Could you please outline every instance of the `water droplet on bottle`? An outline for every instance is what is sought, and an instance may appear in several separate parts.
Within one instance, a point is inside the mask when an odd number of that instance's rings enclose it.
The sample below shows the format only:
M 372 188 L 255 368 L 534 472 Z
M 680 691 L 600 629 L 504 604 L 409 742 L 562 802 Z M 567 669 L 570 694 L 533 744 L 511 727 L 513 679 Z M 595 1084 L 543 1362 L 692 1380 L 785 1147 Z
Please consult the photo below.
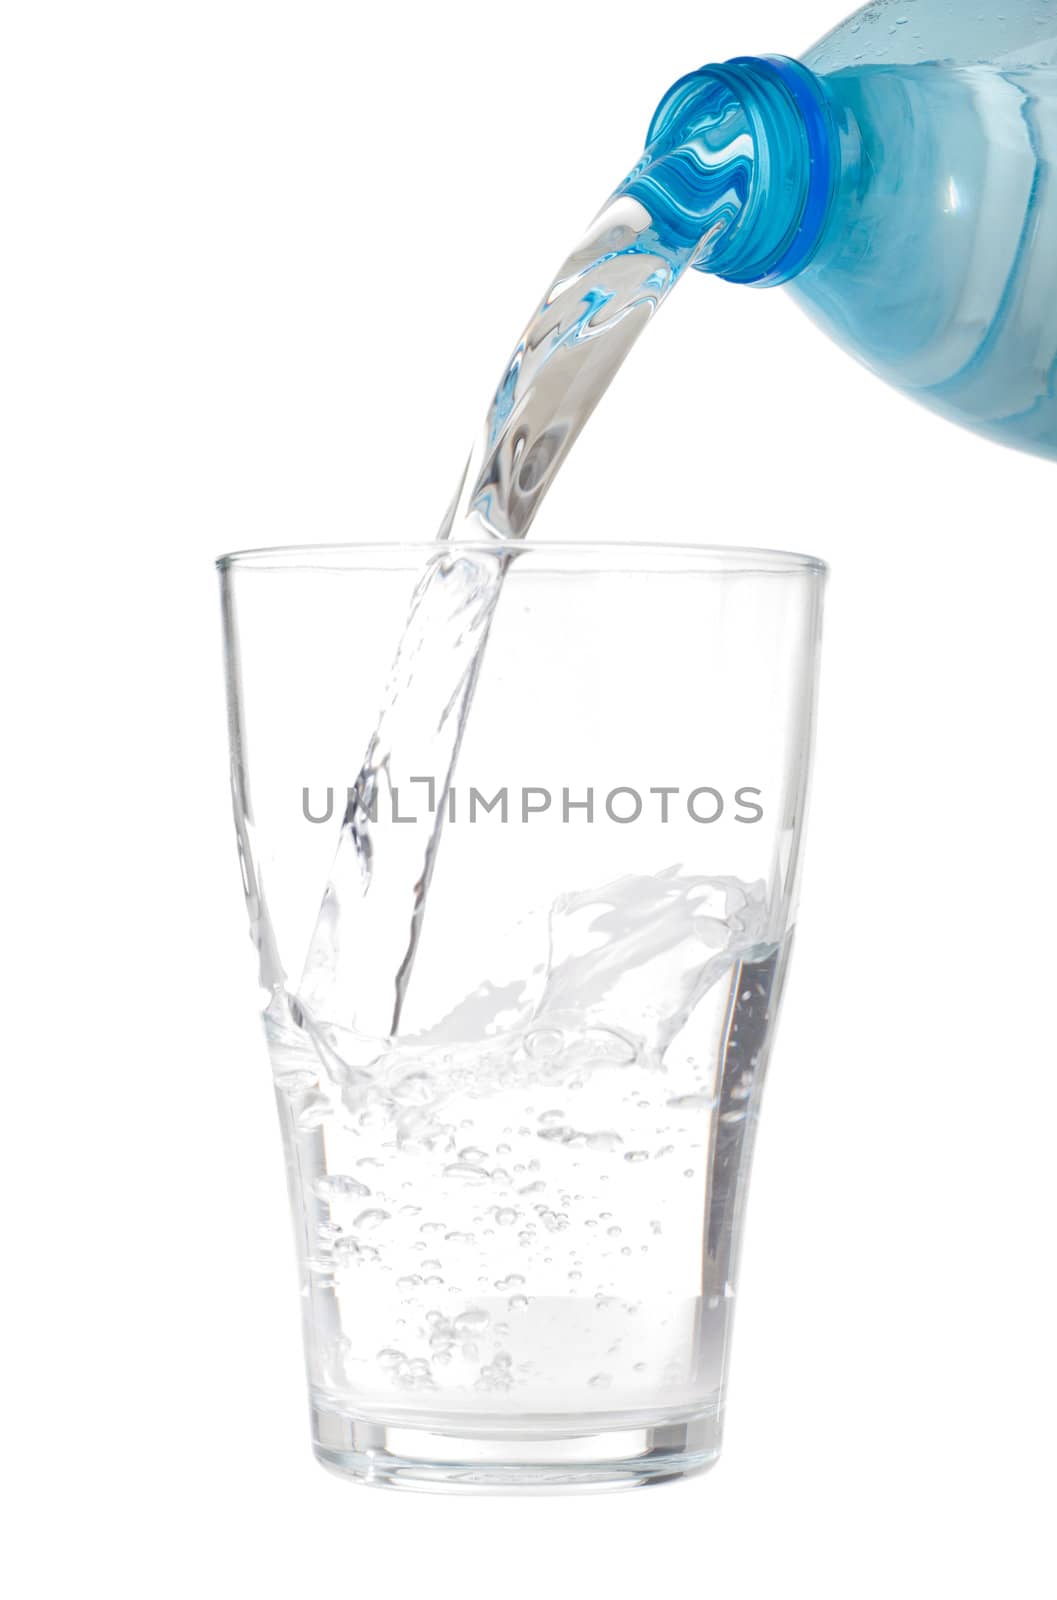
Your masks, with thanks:
M 647 1161 L 649 1158 L 648 1152 L 644 1150 L 629 1151 L 625 1153 L 624 1160 L 629 1163 L 639 1163 Z

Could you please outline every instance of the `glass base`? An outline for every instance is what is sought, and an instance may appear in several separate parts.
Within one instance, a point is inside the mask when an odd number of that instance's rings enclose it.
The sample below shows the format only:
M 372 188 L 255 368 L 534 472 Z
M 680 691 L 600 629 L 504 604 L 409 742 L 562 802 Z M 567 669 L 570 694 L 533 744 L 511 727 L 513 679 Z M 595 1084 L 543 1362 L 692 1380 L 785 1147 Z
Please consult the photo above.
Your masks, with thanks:
M 650 1486 L 701 1473 L 716 1463 L 720 1452 L 720 1417 L 714 1412 L 660 1421 L 607 1418 L 607 1427 L 599 1428 L 600 1418 L 585 1418 L 581 1428 L 570 1418 L 540 1419 L 525 1427 L 511 1418 L 507 1431 L 466 1431 L 468 1418 L 431 1419 L 431 1426 L 408 1426 L 407 1422 L 353 1417 L 316 1406 L 312 1412 L 315 1455 L 324 1466 L 346 1479 L 377 1487 L 468 1494 L 597 1492 Z

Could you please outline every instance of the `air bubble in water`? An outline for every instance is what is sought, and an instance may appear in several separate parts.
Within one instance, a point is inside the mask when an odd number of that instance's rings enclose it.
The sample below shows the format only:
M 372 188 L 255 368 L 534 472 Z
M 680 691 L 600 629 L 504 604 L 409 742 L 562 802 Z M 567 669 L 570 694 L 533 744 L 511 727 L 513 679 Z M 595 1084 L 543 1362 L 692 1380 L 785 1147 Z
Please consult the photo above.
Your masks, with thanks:
M 357 1240 L 350 1238 L 344 1238 L 337 1241 L 334 1248 L 334 1253 L 341 1263 L 352 1262 L 361 1263 L 370 1262 L 378 1259 L 378 1251 L 369 1245 L 360 1244 Z
M 477 1334 L 487 1328 L 491 1320 L 490 1315 L 486 1310 L 479 1308 L 472 1308 L 455 1317 L 453 1324 L 454 1329 L 461 1334 Z
M 670 1098 L 667 1102 L 667 1106 L 672 1109 L 691 1110 L 702 1110 L 711 1108 L 715 1103 L 715 1097 L 701 1093 L 689 1093 Z
M 361 1213 L 355 1218 L 354 1226 L 362 1231 L 372 1231 L 390 1219 L 390 1213 L 378 1208 L 372 1208 Z
M 371 1192 L 369 1187 L 350 1176 L 342 1174 L 329 1174 L 320 1178 L 315 1185 L 315 1194 L 322 1199 L 334 1199 L 354 1197 L 363 1198 L 369 1197 Z
M 524 1044 L 527 1054 L 534 1060 L 553 1060 L 561 1051 L 564 1041 L 563 1036 L 558 1029 L 540 1028 L 532 1031 L 525 1036 Z
M 614 1131 L 602 1130 L 589 1135 L 587 1139 L 588 1148 L 599 1151 L 608 1152 L 616 1151 L 623 1143 L 622 1137 Z
M 448 1165 L 443 1169 L 443 1177 L 460 1180 L 468 1184 L 480 1184 L 488 1181 L 488 1173 L 481 1167 L 463 1161 L 459 1161 Z
M 311 1131 L 319 1128 L 331 1112 L 330 1102 L 326 1095 L 316 1092 L 307 1094 L 300 1106 L 296 1116 L 296 1127 L 302 1131 Z

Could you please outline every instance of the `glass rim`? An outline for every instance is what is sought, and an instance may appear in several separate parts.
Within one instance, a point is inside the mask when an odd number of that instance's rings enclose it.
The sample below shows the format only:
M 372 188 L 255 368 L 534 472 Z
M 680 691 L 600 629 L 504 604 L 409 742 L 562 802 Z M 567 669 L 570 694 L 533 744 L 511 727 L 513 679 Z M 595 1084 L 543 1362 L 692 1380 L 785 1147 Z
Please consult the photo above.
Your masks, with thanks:
M 483 555 L 510 549 L 512 553 L 535 553 L 557 560 L 563 571 L 619 571 L 616 563 L 623 556 L 636 572 L 671 571 L 681 559 L 702 574 L 718 576 L 808 574 L 825 578 L 830 571 L 826 562 L 812 555 L 760 547 L 672 541 L 528 539 L 507 543 L 494 538 L 434 540 L 354 541 L 252 548 L 224 553 L 214 563 L 221 575 L 236 571 L 408 570 L 429 557 L 449 552 Z

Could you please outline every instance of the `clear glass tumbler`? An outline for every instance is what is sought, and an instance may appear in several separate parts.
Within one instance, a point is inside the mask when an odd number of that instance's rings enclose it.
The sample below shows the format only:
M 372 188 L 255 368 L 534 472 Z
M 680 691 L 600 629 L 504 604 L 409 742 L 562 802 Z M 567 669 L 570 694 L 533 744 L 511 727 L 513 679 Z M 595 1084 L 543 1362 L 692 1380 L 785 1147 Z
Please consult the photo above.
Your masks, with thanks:
M 513 553 L 490 544 L 368 545 L 250 552 L 222 558 L 234 807 L 296 1227 L 314 1443 L 320 1461 L 353 1479 L 399 1486 L 484 1491 L 643 1485 L 707 1468 L 718 1457 L 741 1227 L 756 1119 L 793 930 L 811 749 L 825 567 L 807 556 L 693 546 L 525 543 Z

